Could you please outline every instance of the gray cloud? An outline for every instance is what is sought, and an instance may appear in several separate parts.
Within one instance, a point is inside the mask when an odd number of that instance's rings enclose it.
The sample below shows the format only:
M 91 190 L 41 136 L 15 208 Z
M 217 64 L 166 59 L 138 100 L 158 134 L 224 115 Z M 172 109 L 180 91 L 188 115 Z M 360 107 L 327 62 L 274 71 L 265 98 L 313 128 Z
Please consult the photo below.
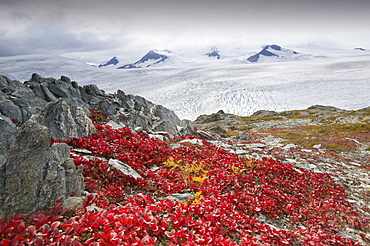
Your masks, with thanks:
M 79 52 L 107 50 L 125 45 L 121 43 L 121 39 L 115 39 L 111 36 L 108 40 L 101 37 L 93 32 L 74 32 L 66 28 L 54 26 L 34 26 L 14 31 L 0 30 L 0 56 L 6 56 L 37 53 L 52 53 Z
M 1 0 L 0 7 L 0 55 L 62 50 L 67 51 L 87 51 L 96 49 L 117 48 L 134 40 L 136 45 L 165 45 L 213 43 L 236 40 L 248 42 L 262 42 L 271 40 L 275 42 L 292 39 L 297 40 L 325 38 L 326 39 L 340 39 L 344 37 L 355 45 L 367 44 L 370 31 L 365 25 L 370 22 L 370 1 L 366 0 L 234 0 L 227 1 L 221 0 L 138 0 L 134 1 L 118 0 L 63 0 Z

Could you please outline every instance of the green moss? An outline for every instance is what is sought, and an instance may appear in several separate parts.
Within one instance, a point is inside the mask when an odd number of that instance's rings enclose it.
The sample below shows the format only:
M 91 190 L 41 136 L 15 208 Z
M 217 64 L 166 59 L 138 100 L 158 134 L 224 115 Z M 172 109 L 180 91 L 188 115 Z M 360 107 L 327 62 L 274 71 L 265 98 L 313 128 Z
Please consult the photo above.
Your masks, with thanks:
M 326 148 L 336 152 L 341 152 L 356 149 L 356 143 L 351 140 L 351 138 L 360 138 L 365 140 L 369 138 L 370 132 L 370 124 L 329 124 L 319 126 L 315 125 L 290 128 L 269 129 L 264 131 L 283 138 L 286 139 L 286 143 L 291 143 L 304 146 L 311 147 L 318 144 L 322 144 L 324 148 Z
M 241 132 L 233 130 L 228 130 L 230 131 L 226 131 L 225 135 L 228 137 L 235 136 L 239 134 Z

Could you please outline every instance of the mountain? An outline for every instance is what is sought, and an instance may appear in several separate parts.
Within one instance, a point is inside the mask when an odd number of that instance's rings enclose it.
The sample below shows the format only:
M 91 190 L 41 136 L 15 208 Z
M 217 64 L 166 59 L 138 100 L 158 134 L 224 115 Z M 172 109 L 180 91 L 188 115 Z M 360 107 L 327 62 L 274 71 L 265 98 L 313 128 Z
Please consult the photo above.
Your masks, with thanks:
M 269 62 L 280 61 L 295 60 L 299 57 L 297 52 L 294 51 L 289 49 L 285 49 L 277 45 L 273 44 L 274 45 L 267 45 L 258 53 L 248 58 L 247 61 L 252 62 Z
M 106 63 L 102 63 L 97 67 L 100 67 L 98 68 L 105 67 L 112 65 L 114 66 L 118 64 L 119 62 L 119 61 L 116 56 L 112 58 L 107 62 Z
M 217 59 L 220 59 L 220 55 L 218 50 L 215 46 L 214 48 L 212 48 L 210 52 L 206 54 L 208 57 L 217 57 Z
M 148 67 L 164 62 L 168 57 L 168 56 L 164 54 L 168 53 L 172 53 L 168 50 L 159 51 L 157 50 L 150 50 L 147 54 L 143 56 L 140 60 L 136 62 L 131 64 L 127 64 L 116 69 L 123 69 L 140 68 L 144 68 Z
M 202 114 L 211 114 L 221 109 L 228 113 L 247 116 L 258 110 L 266 110 L 281 111 L 306 108 L 314 104 L 329 105 L 346 109 L 357 109 L 370 106 L 369 96 L 370 92 L 370 52 L 359 51 L 354 49 L 337 49 L 329 47 L 310 47 L 303 46 L 294 49 L 304 57 L 303 61 L 256 63 L 246 62 L 247 58 L 257 52 L 243 48 L 222 49 L 222 58 L 216 61 L 204 55 L 209 51 L 180 50 L 170 53 L 164 51 L 155 53 L 167 55 L 168 59 L 164 62 L 147 69 L 135 69 L 123 70 L 114 68 L 124 65 L 121 60 L 118 66 L 110 66 L 105 69 L 92 66 L 81 61 L 61 56 L 39 55 L 0 57 L 0 73 L 12 79 L 23 81 L 28 80 L 32 74 L 37 72 L 44 77 L 58 77 L 62 74 L 77 81 L 82 85 L 93 83 L 98 85 L 102 90 L 112 93 L 123 88 L 127 93 L 141 96 L 155 103 L 171 109 L 182 119 L 194 119 Z M 265 58 L 279 58 L 274 56 Z M 99 65 L 102 60 L 95 64 Z

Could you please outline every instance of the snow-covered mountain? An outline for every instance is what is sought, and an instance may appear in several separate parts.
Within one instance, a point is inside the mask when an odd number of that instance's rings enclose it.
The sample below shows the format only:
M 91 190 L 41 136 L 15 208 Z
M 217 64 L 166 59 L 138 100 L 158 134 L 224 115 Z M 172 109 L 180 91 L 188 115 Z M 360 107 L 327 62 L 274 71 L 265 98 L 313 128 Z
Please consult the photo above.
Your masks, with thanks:
M 247 61 L 252 62 L 273 62 L 284 61 L 297 60 L 303 58 L 302 55 L 298 54 L 296 51 L 288 49 L 283 48 L 275 44 L 271 45 L 268 45 L 264 46 L 262 50 L 256 54 L 251 56 L 247 59 Z
M 103 67 L 112 66 L 116 66 L 119 62 L 119 61 L 115 55 L 113 58 L 112 58 L 108 61 L 104 63 L 102 63 L 98 66 L 99 68 Z
M 217 48 L 215 47 L 213 47 L 210 52 L 206 54 L 208 57 L 217 57 L 215 58 L 220 59 L 220 57 L 221 57 Z
M 150 67 L 157 64 L 164 62 L 167 58 L 168 60 L 168 55 L 166 54 L 171 53 L 171 52 L 167 50 L 162 51 L 154 50 L 150 50 L 148 53 L 143 56 L 140 60 L 136 62 L 131 64 L 127 64 L 118 68 L 118 69 L 122 69 L 141 68 Z
M 141 69 L 100 69 L 80 61 L 60 56 L 32 55 L 24 56 L 0 57 L 0 73 L 23 82 L 31 78 L 32 73 L 38 72 L 42 77 L 50 77 L 59 78 L 63 74 L 82 85 L 94 83 L 104 90 L 113 93 L 119 89 L 128 94 L 140 95 L 156 104 L 160 104 L 173 110 L 181 118 L 194 119 L 200 115 L 214 113 L 221 109 L 228 113 L 247 116 L 260 109 L 280 111 L 295 109 L 303 109 L 315 104 L 328 105 L 346 109 L 358 109 L 370 106 L 370 52 L 351 49 L 343 49 L 303 47 L 293 49 L 300 53 L 309 55 L 306 59 L 287 62 L 251 63 L 245 60 L 254 52 L 247 49 L 222 50 L 222 57 L 216 62 L 205 55 L 205 51 L 187 52 L 178 51 L 171 53 L 167 52 L 169 59 L 157 65 Z

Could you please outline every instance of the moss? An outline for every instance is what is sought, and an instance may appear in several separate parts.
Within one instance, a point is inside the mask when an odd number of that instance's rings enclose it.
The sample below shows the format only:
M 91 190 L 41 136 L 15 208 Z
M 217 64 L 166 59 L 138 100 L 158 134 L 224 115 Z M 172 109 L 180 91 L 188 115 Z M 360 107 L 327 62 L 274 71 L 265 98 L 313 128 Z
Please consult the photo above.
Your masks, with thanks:
M 246 125 L 241 125 L 236 127 L 237 130 L 240 131 L 247 131 L 252 129 L 254 127 L 248 124 Z
M 228 137 L 236 136 L 237 135 L 241 133 L 238 131 L 232 130 L 228 130 L 230 131 L 226 131 L 225 135 Z
M 370 124 L 329 124 L 320 126 L 314 125 L 297 127 L 293 128 L 289 128 L 269 129 L 261 132 L 267 132 L 280 137 L 286 139 L 286 143 L 291 143 L 304 146 L 311 147 L 317 144 L 322 144 L 324 148 L 337 152 L 341 152 L 356 149 L 357 146 L 355 142 L 350 139 L 359 139 L 363 141 L 367 141 L 370 136 Z

